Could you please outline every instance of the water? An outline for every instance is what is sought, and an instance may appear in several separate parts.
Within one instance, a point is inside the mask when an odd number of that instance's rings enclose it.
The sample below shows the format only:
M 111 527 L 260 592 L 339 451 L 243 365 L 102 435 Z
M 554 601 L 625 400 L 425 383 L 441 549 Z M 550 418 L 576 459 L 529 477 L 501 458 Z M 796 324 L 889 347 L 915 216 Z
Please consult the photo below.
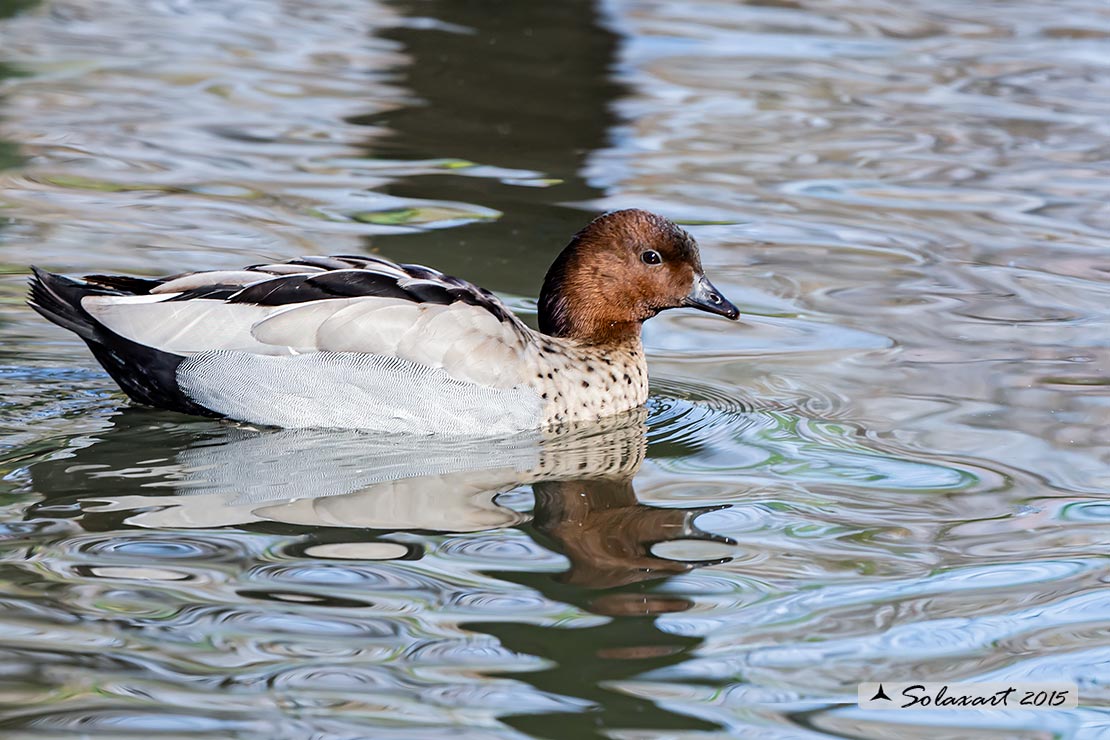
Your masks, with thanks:
M 609 2 L 512 3 L 397 0 L 54 2 L 0 2 L 0 488 L 0 733 L 6 738 L 525 738 L 1094 738 L 1109 735 L 1110 352 L 1108 310 L 1110 12 L 1100 2 Z M 679 311 L 655 318 L 646 331 L 654 391 L 647 410 L 553 440 L 531 437 L 450 444 L 354 434 L 260 430 L 129 407 L 81 345 L 22 306 L 28 263 L 77 272 L 165 273 L 316 253 L 371 252 L 433 265 L 493 288 L 529 318 L 547 263 L 591 213 L 618 206 L 650 207 L 691 225 L 714 283 L 742 308 L 743 326 Z M 1079 709 L 1036 713 L 867 713 L 854 708 L 856 681 L 877 680 L 1076 680 Z

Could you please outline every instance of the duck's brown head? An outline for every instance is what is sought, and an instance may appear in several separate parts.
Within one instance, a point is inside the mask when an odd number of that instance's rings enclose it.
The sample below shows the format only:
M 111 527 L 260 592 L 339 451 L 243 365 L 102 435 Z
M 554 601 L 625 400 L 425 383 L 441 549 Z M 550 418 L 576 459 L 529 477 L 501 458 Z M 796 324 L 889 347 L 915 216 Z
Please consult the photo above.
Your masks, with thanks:
M 739 316 L 739 310 L 719 293 L 704 275 L 696 243 L 690 235 L 667 219 L 643 210 L 629 209 L 607 213 L 592 221 L 574 237 L 550 268 L 540 295 L 539 312 L 540 328 L 545 334 L 596 343 L 616 342 L 637 335 L 643 322 L 665 309 L 689 306 L 734 319 Z

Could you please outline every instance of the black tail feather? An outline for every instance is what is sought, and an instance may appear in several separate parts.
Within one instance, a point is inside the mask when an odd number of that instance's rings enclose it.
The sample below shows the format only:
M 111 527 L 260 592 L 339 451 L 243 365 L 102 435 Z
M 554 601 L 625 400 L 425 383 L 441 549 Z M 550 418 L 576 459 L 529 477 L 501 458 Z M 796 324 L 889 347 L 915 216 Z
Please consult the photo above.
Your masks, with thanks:
M 97 326 L 95 321 L 81 306 L 80 300 L 84 295 L 107 294 L 120 294 L 117 290 L 97 289 L 66 277 L 48 272 L 32 265 L 33 276 L 30 281 L 30 293 L 28 304 L 41 315 L 52 322 L 75 333 L 87 342 L 95 340 Z
M 197 404 L 183 394 L 177 383 L 176 372 L 184 357 L 140 344 L 114 333 L 100 323 L 82 307 L 81 298 L 91 295 L 126 295 L 122 290 L 92 285 L 32 267 L 34 275 L 31 280 L 28 304 L 46 319 L 75 333 L 84 340 L 98 361 L 128 396 L 138 403 L 191 414 L 220 416 Z

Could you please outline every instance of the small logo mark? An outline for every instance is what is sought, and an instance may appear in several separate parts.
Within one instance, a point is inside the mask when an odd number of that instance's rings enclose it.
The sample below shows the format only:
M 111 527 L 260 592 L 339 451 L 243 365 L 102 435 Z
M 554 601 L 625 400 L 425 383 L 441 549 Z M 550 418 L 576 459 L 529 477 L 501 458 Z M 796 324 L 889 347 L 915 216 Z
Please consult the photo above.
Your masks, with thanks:
M 880 683 L 877 692 L 872 696 L 870 700 L 873 701 L 881 699 L 888 701 L 893 701 L 885 692 L 882 683 Z

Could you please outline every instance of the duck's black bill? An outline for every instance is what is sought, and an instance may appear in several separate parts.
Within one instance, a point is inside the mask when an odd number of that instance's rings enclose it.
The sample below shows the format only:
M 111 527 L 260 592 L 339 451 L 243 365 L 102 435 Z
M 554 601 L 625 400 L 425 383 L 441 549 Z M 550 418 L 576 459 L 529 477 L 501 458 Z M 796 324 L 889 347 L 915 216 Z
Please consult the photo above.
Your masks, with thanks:
M 739 310 L 720 293 L 709 281 L 704 275 L 700 275 L 695 278 L 694 285 L 682 305 L 695 308 L 734 320 L 739 317 Z

